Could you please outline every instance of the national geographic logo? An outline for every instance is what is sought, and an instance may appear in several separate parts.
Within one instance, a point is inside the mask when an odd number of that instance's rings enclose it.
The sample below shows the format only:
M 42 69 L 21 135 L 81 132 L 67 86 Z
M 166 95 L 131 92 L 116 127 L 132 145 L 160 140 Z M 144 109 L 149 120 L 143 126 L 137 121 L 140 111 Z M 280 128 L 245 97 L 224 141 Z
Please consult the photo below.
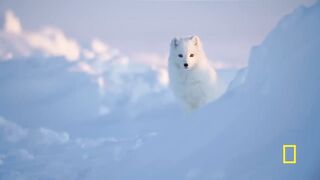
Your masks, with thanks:
M 295 144 L 285 144 L 284 143 L 282 152 L 283 156 L 283 164 L 296 164 L 297 158 L 296 159 L 297 153 L 296 149 L 297 149 Z M 292 149 L 293 151 L 293 157 L 289 158 L 291 157 L 287 157 L 287 150 L 289 150 Z

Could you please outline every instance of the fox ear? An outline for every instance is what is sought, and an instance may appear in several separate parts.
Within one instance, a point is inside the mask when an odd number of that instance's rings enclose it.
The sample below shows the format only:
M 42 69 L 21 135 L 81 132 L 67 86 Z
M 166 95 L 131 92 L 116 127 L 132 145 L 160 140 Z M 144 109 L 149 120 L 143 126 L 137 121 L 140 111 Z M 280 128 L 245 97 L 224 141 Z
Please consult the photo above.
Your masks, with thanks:
M 196 47 L 197 46 L 198 46 L 200 42 L 200 38 L 199 37 L 195 35 L 196 36 L 192 36 L 191 39 Z
M 171 42 L 171 46 L 175 48 L 178 46 L 178 38 L 176 37 L 172 39 Z

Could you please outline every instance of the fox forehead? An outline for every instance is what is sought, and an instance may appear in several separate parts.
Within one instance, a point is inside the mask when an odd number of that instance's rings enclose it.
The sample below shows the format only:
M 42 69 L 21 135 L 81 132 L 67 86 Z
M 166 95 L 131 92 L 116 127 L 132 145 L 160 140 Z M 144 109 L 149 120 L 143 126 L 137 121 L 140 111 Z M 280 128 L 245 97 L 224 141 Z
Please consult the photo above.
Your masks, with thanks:
M 178 46 L 175 48 L 173 48 L 177 51 L 175 52 L 184 53 L 188 53 L 188 52 L 196 50 L 196 48 L 191 39 L 187 38 L 181 38 L 183 39 L 179 39 L 178 42 Z

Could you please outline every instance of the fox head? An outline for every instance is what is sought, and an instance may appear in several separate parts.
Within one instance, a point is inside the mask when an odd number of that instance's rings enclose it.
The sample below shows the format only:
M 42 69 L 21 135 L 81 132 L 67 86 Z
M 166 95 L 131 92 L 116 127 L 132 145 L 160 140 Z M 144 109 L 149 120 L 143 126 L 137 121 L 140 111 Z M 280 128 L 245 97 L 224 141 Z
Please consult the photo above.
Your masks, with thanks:
M 177 68 L 182 69 L 189 70 L 195 67 L 203 57 L 203 54 L 200 39 L 198 36 L 190 36 L 192 37 L 180 38 L 176 38 L 172 39 L 170 46 L 170 61 L 173 61 L 168 63 L 170 63 L 174 64 Z

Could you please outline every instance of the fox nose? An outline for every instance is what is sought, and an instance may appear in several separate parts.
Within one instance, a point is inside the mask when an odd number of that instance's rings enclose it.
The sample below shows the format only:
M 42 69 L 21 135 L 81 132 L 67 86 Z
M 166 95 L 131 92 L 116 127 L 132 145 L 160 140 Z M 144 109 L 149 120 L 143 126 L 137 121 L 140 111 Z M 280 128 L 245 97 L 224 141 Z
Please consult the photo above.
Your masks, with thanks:
M 188 63 L 184 63 L 184 67 L 187 68 L 188 68 Z

